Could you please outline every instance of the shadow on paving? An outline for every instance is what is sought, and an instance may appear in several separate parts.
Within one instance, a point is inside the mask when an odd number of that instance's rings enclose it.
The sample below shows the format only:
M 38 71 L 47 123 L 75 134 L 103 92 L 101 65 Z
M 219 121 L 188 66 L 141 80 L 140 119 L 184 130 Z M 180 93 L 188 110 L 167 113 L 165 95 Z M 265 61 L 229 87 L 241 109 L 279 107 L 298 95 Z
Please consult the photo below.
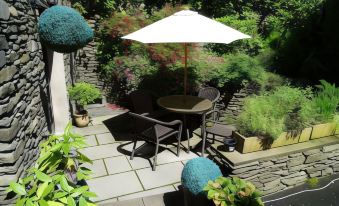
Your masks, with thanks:
M 265 206 L 339 206 L 339 180 L 334 179 L 339 178 L 339 173 L 331 176 L 319 179 L 319 184 L 314 188 L 310 188 L 306 183 L 291 189 L 287 190 L 271 195 L 264 197 Z M 308 191 L 275 201 L 269 202 L 268 201 L 277 199 L 282 198 L 302 191 L 304 190 L 316 190 L 314 191 Z M 332 183 L 327 187 L 323 189 L 319 190 L 319 189 L 330 183 L 333 180 L 336 180 Z

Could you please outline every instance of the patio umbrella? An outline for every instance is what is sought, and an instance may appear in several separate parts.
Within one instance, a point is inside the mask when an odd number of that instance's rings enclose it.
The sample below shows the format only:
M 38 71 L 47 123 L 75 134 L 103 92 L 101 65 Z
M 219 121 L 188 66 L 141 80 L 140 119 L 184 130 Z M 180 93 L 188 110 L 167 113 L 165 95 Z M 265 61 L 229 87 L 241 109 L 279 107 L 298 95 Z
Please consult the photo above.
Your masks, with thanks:
M 251 38 L 251 37 L 240 32 L 223 24 L 198 14 L 196 11 L 184 10 L 158 21 L 139 30 L 127 35 L 121 38 L 138 41 L 144 43 L 183 43 L 185 52 L 184 65 L 184 95 L 186 95 L 187 75 L 187 43 L 223 43 L 227 44 L 240 39 Z

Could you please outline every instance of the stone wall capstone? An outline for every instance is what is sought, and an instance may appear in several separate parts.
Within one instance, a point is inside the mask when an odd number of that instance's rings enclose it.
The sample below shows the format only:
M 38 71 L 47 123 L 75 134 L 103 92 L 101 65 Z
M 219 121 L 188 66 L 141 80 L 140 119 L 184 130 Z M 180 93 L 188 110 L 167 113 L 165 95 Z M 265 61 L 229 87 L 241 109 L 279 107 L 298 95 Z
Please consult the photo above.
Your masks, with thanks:
M 11 200 L 5 200 L 6 193 L 5 191 L 10 181 L 15 180 L 24 174 L 25 170 L 34 163 L 39 151 L 38 146 L 40 142 L 48 132 L 46 120 L 46 109 L 44 100 L 50 99 L 47 96 L 48 92 L 42 48 L 38 38 L 37 27 L 37 16 L 27 0 L 0 0 L 0 205 L 10 204 Z

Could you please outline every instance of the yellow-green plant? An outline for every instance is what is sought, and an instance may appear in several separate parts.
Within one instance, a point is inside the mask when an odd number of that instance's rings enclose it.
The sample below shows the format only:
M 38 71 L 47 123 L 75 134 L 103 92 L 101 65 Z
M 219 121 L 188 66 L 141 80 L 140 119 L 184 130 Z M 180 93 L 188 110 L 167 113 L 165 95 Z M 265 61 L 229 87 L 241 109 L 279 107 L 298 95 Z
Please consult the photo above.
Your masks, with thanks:
M 319 182 L 319 179 L 317 177 L 313 177 L 308 179 L 307 178 L 306 183 L 308 183 L 309 186 L 313 188 L 317 186 Z
M 227 178 L 225 177 L 219 177 L 214 181 L 209 181 L 207 185 L 205 186 L 204 191 L 206 191 L 208 199 L 212 200 L 216 206 L 262 206 L 264 205 L 261 199 L 261 194 L 255 187 L 252 183 L 241 179 L 236 177 Z
M 81 181 L 88 179 L 92 171 L 87 168 L 80 165 L 83 163 L 93 163 L 85 155 L 78 151 L 86 145 L 85 138 L 71 132 L 71 126 L 70 122 L 67 126 L 63 135 L 51 135 L 48 140 L 41 144 L 41 152 L 35 165 L 29 169 L 25 178 L 21 179 L 17 182 L 11 182 L 6 192 L 10 193 L 14 192 L 18 197 L 16 204 L 18 206 L 66 206 L 92 206 L 96 205 L 88 198 L 96 197 L 95 193 L 89 191 L 89 187 Z
M 93 102 L 101 96 L 101 94 L 99 90 L 93 85 L 88 83 L 82 82 L 78 83 L 76 83 L 73 87 L 69 87 L 68 90 L 69 95 L 71 99 L 76 101 L 79 106 L 81 106 L 81 109 L 85 109 L 83 108 L 88 104 Z

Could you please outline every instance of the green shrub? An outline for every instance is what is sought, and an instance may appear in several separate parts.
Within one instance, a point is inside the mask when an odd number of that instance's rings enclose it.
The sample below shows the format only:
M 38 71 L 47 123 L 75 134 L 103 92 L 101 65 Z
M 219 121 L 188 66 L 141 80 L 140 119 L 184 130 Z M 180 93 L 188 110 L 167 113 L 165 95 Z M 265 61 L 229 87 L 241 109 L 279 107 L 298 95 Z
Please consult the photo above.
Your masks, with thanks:
M 318 90 L 315 94 L 313 98 L 306 102 L 303 106 L 301 110 L 301 118 L 306 122 L 310 124 L 322 123 L 331 122 L 335 121 L 338 114 L 337 110 L 339 103 L 339 88 L 334 85 L 336 84 L 331 84 L 323 80 L 319 80 L 321 84 L 317 86 Z
M 268 137 L 274 139 L 278 138 L 282 132 L 289 131 L 299 130 L 304 127 L 304 123 L 300 117 L 300 111 L 302 106 L 312 94 L 309 88 L 305 89 L 295 88 L 288 86 L 280 86 L 273 90 L 262 95 L 256 95 L 246 99 L 243 110 L 236 122 L 238 128 L 241 133 L 247 136 L 254 136 Z
M 319 183 L 319 179 L 317 177 L 313 177 L 308 179 L 307 178 L 306 183 L 312 188 L 318 187 L 317 186 Z
M 79 205 L 84 205 L 93 206 L 96 205 L 89 200 L 97 195 L 94 193 L 89 191 L 89 187 L 85 185 L 83 187 L 79 182 L 85 179 L 88 179 L 91 172 L 89 169 L 80 165 L 84 163 L 93 163 L 84 155 L 78 151 L 86 145 L 84 137 L 78 135 L 71 132 L 71 124 L 69 123 L 66 128 L 64 134 L 59 136 L 55 135 L 50 136 L 47 141 L 43 142 L 40 146 L 41 150 L 40 154 L 34 167 L 30 168 L 25 178 L 21 179 L 17 182 L 11 182 L 7 192 L 16 194 L 18 198 L 16 201 L 16 205 L 53 205 L 57 206 L 62 205 L 68 205 L 72 206 Z
M 216 206 L 226 206 L 230 205 L 245 206 L 265 206 L 261 199 L 261 194 L 255 187 L 251 182 L 243 180 L 239 178 L 235 177 L 229 178 L 223 177 L 219 177 L 214 181 L 209 181 L 207 185 L 205 186 L 204 191 L 206 191 L 208 199 L 212 200 Z
M 89 42 L 93 39 L 93 32 L 92 30 L 82 16 L 75 10 L 71 8 L 64 6 L 53 6 L 42 13 L 39 19 L 38 26 L 39 35 L 42 42 L 48 47 L 57 52 L 62 53 L 68 53 L 73 52 L 85 46 Z
M 76 102 L 81 108 L 82 110 L 88 104 L 93 102 L 101 96 L 101 94 L 99 90 L 93 85 L 88 83 L 82 82 L 78 83 L 76 83 L 73 87 L 69 87 L 68 89 L 68 93 L 71 99 L 76 101 Z
M 245 39 L 236 41 L 229 44 L 209 44 L 209 48 L 213 51 L 221 55 L 226 54 L 237 52 L 243 52 L 249 55 L 253 56 L 258 54 L 265 47 L 264 42 L 258 32 L 259 15 L 253 12 L 245 12 L 240 15 L 237 14 L 233 15 L 229 15 L 215 19 L 218 21 L 230 27 L 240 31 L 252 37 L 249 39 Z

